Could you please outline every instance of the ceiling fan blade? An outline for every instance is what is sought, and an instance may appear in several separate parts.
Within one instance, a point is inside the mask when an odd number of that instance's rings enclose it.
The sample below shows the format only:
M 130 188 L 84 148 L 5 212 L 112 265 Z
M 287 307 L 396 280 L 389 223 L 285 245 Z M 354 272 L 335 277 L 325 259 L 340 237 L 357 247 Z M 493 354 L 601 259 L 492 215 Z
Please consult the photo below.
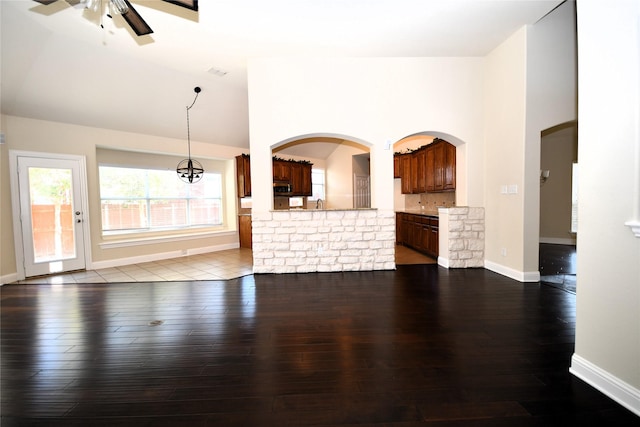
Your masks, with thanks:
M 139 36 L 145 35 L 153 33 L 153 31 L 151 28 L 134 8 L 128 0 L 124 0 L 129 9 L 129 10 L 121 15 L 127 22 L 136 34 Z
M 34 1 L 44 5 L 49 5 L 59 0 L 32 0 Z M 80 3 L 82 1 L 80 0 L 65 0 L 69 5 L 74 6 Z
M 198 11 L 198 0 L 163 0 L 163 1 L 177 5 L 196 11 Z

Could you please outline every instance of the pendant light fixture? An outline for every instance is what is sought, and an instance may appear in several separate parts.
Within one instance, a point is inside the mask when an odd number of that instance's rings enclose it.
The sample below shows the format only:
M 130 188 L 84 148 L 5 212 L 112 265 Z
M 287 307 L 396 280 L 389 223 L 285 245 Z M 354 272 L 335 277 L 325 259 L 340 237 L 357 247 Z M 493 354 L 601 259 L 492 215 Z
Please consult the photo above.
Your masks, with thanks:
M 185 182 L 190 184 L 198 182 L 202 178 L 204 171 L 202 165 L 198 161 L 191 158 L 190 141 L 189 111 L 196 102 L 198 95 L 201 91 L 201 87 L 195 87 L 194 91 L 196 94 L 194 100 L 190 106 L 186 107 L 187 123 L 188 158 L 181 161 L 177 166 L 176 171 L 180 179 Z

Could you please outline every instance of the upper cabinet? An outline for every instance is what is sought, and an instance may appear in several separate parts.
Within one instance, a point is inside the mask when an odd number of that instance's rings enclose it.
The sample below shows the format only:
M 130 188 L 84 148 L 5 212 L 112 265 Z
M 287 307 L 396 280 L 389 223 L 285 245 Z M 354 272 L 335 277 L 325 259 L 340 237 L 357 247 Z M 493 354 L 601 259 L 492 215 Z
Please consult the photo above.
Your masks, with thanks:
M 401 166 L 400 168 L 402 154 L 396 153 L 394 155 L 394 178 L 401 178 Z
M 402 193 L 406 194 L 430 192 L 437 192 L 454 191 L 456 187 L 456 147 L 442 139 L 435 139 L 432 143 L 422 147 L 410 153 L 394 155 L 394 174 L 395 176 L 396 159 L 399 166 L 399 174 L 402 181 Z
M 296 191 L 296 189 L 299 188 L 300 195 L 305 196 L 312 196 L 312 163 L 299 163 L 300 169 L 300 184 L 297 188 L 295 182 L 294 183 L 293 190 Z
M 277 160 L 273 159 L 273 181 L 283 181 L 290 182 L 292 178 L 292 171 L 291 162 L 283 160 Z
M 244 154 L 236 157 L 237 186 L 238 198 L 251 197 L 251 178 L 250 163 L 250 159 L 248 155 Z
M 413 192 L 412 187 L 412 154 L 404 154 L 400 156 L 400 168 L 401 186 L 401 190 L 403 194 L 409 194 Z
M 291 186 L 291 192 L 286 196 L 312 196 L 312 191 L 311 174 L 312 164 L 308 162 L 277 159 L 273 159 L 273 181 L 288 182 Z M 238 198 L 247 197 L 251 196 L 251 188 L 250 159 L 249 155 L 244 154 L 236 157 L 237 175 L 237 186 Z

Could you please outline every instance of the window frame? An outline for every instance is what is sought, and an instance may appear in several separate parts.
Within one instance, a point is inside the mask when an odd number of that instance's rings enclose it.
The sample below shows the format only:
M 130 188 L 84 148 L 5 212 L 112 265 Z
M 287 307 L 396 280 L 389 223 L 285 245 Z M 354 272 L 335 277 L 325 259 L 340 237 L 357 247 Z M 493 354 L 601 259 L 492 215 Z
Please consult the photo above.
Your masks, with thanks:
M 102 197 L 102 182 L 100 176 L 102 167 L 128 169 L 134 169 L 144 171 L 164 171 L 175 175 L 175 171 L 156 167 L 146 167 L 138 165 L 132 166 L 106 162 L 98 164 L 98 183 L 99 191 L 101 232 L 103 236 L 142 235 L 146 236 L 150 235 L 175 232 L 182 233 L 193 231 L 199 232 L 223 229 L 226 225 L 224 197 L 224 172 L 216 170 L 210 171 L 205 171 L 205 176 L 216 176 L 220 187 L 216 189 L 217 197 L 193 197 L 191 190 L 195 184 L 184 183 L 187 193 L 183 196 L 150 196 L 149 173 L 145 174 L 144 197 L 124 197 L 116 196 Z M 104 216 L 103 201 L 117 200 L 125 203 L 129 201 L 142 202 L 146 213 L 145 227 L 110 229 L 104 229 Z M 186 201 L 184 216 L 186 221 L 186 225 L 172 225 L 152 226 L 153 220 L 151 207 L 154 201 L 168 201 L 166 200 Z M 219 221 L 211 224 L 191 224 L 191 216 L 193 207 L 191 201 L 208 200 L 218 204 L 217 208 Z M 176 180 L 180 179 L 176 175 Z
M 326 197 L 326 170 L 321 168 L 312 168 L 311 177 L 312 195 L 307 197 L 307 202 L 315 202 L 318 200 L 315 196 L 313 189 L 315 184 L 317 186 L 322 186 L 322 197 L 319 198 L 325 201 Z M 322 173 L 322 183 L 314 182 L 313 178 L 314 176 L 314 171 L 316 175 Z

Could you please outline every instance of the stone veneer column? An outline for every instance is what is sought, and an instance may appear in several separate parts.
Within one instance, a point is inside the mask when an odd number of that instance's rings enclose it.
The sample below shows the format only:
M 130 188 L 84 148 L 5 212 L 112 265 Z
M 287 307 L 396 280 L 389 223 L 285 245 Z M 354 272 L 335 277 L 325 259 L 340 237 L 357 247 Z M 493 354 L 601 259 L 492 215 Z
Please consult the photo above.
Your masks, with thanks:
M 275 211 L 252 214 L 253 268 L 254 273 L 289 273 L 387 270 L 395 269 L 395 212 L 370 209 L 359 209 L 355 210 L 305 210 Z
M 484 267 L 484 241 L 485 237 L 484 208 L 464 207 L 456 207 L 452 208 L 439 208 L 440 221 L 439 234 L 440 251 L 441 255 L 438 259 L 438 264 L 450 268 L 461 268 Z

